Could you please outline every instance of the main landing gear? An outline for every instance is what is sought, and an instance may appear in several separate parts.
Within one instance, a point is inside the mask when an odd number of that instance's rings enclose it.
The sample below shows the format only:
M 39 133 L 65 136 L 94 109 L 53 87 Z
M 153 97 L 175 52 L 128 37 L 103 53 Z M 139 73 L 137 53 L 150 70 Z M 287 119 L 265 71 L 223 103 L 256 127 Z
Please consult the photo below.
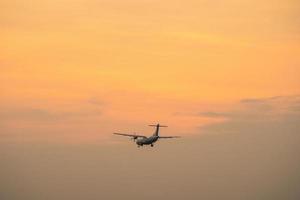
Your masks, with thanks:
M 155 145 L 151 144 L 151 148 L 152 147 Z

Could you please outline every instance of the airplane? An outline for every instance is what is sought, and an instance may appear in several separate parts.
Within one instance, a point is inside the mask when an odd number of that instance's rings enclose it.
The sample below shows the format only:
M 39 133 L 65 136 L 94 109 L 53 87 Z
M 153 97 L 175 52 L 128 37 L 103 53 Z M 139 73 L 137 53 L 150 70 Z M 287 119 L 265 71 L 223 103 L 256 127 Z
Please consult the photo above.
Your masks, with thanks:
M 155 146 L 153 144 L 160 139 L 177 138 L 179 138 L 179 136 L 159 136 L 159 129 L 162 127 L 168 127 L 163 125 L 158 124 L 156 125 L 150 125 L 148 126 L 155 127 L 156 127 L 156 129 L 153 135 L 149 137 L 147 137 L 143 135 L 130 134 L 118 133 L 114 133 L 112 134 L 118 135 L 131 137 L 135 143 L 136 140 L 136 144 L 140 147 L 144 145 L 151 145 L 151 147 Z

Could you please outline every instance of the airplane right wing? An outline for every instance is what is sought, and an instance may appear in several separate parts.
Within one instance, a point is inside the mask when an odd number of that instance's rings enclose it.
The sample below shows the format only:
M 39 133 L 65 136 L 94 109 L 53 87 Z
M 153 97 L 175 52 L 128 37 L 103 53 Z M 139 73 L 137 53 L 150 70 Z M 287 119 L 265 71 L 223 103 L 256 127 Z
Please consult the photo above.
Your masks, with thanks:
M 159 139 L 165 139 L 176 138 L 180 138 L 180 136 L 159 136 Z

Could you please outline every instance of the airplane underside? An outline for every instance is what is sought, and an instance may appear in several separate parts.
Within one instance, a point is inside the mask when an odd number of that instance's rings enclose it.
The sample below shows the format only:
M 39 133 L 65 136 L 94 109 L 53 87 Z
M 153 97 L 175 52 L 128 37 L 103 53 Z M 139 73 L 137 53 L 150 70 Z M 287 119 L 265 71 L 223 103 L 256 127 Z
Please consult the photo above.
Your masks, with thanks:
M 136 145 L 137 143 L 138 147 L 145 145 L 150 145 L 151 147 L 155 146 L 153 145 L 156 141 L 157 143 L 158 138 L 157 136 L 153 136 L 151 137 L 139 140 L 137 140 Z
M 149 144 L 147 143 L 143 144 L 138 144 L 138 147 L 142 147 L 144 145 L 150 145 L 152 147 L 155 145 L 152 143 Z

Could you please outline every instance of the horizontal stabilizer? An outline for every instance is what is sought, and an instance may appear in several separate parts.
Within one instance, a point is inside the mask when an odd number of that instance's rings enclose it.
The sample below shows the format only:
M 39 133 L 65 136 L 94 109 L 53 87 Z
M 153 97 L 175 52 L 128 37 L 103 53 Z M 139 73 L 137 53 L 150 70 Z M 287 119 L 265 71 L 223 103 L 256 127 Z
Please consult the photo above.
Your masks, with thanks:
M 157 124 L 158 125 L 150 125 L 148 126 L 159 127 L 169 127 L 165 125 L 161 125 Z

